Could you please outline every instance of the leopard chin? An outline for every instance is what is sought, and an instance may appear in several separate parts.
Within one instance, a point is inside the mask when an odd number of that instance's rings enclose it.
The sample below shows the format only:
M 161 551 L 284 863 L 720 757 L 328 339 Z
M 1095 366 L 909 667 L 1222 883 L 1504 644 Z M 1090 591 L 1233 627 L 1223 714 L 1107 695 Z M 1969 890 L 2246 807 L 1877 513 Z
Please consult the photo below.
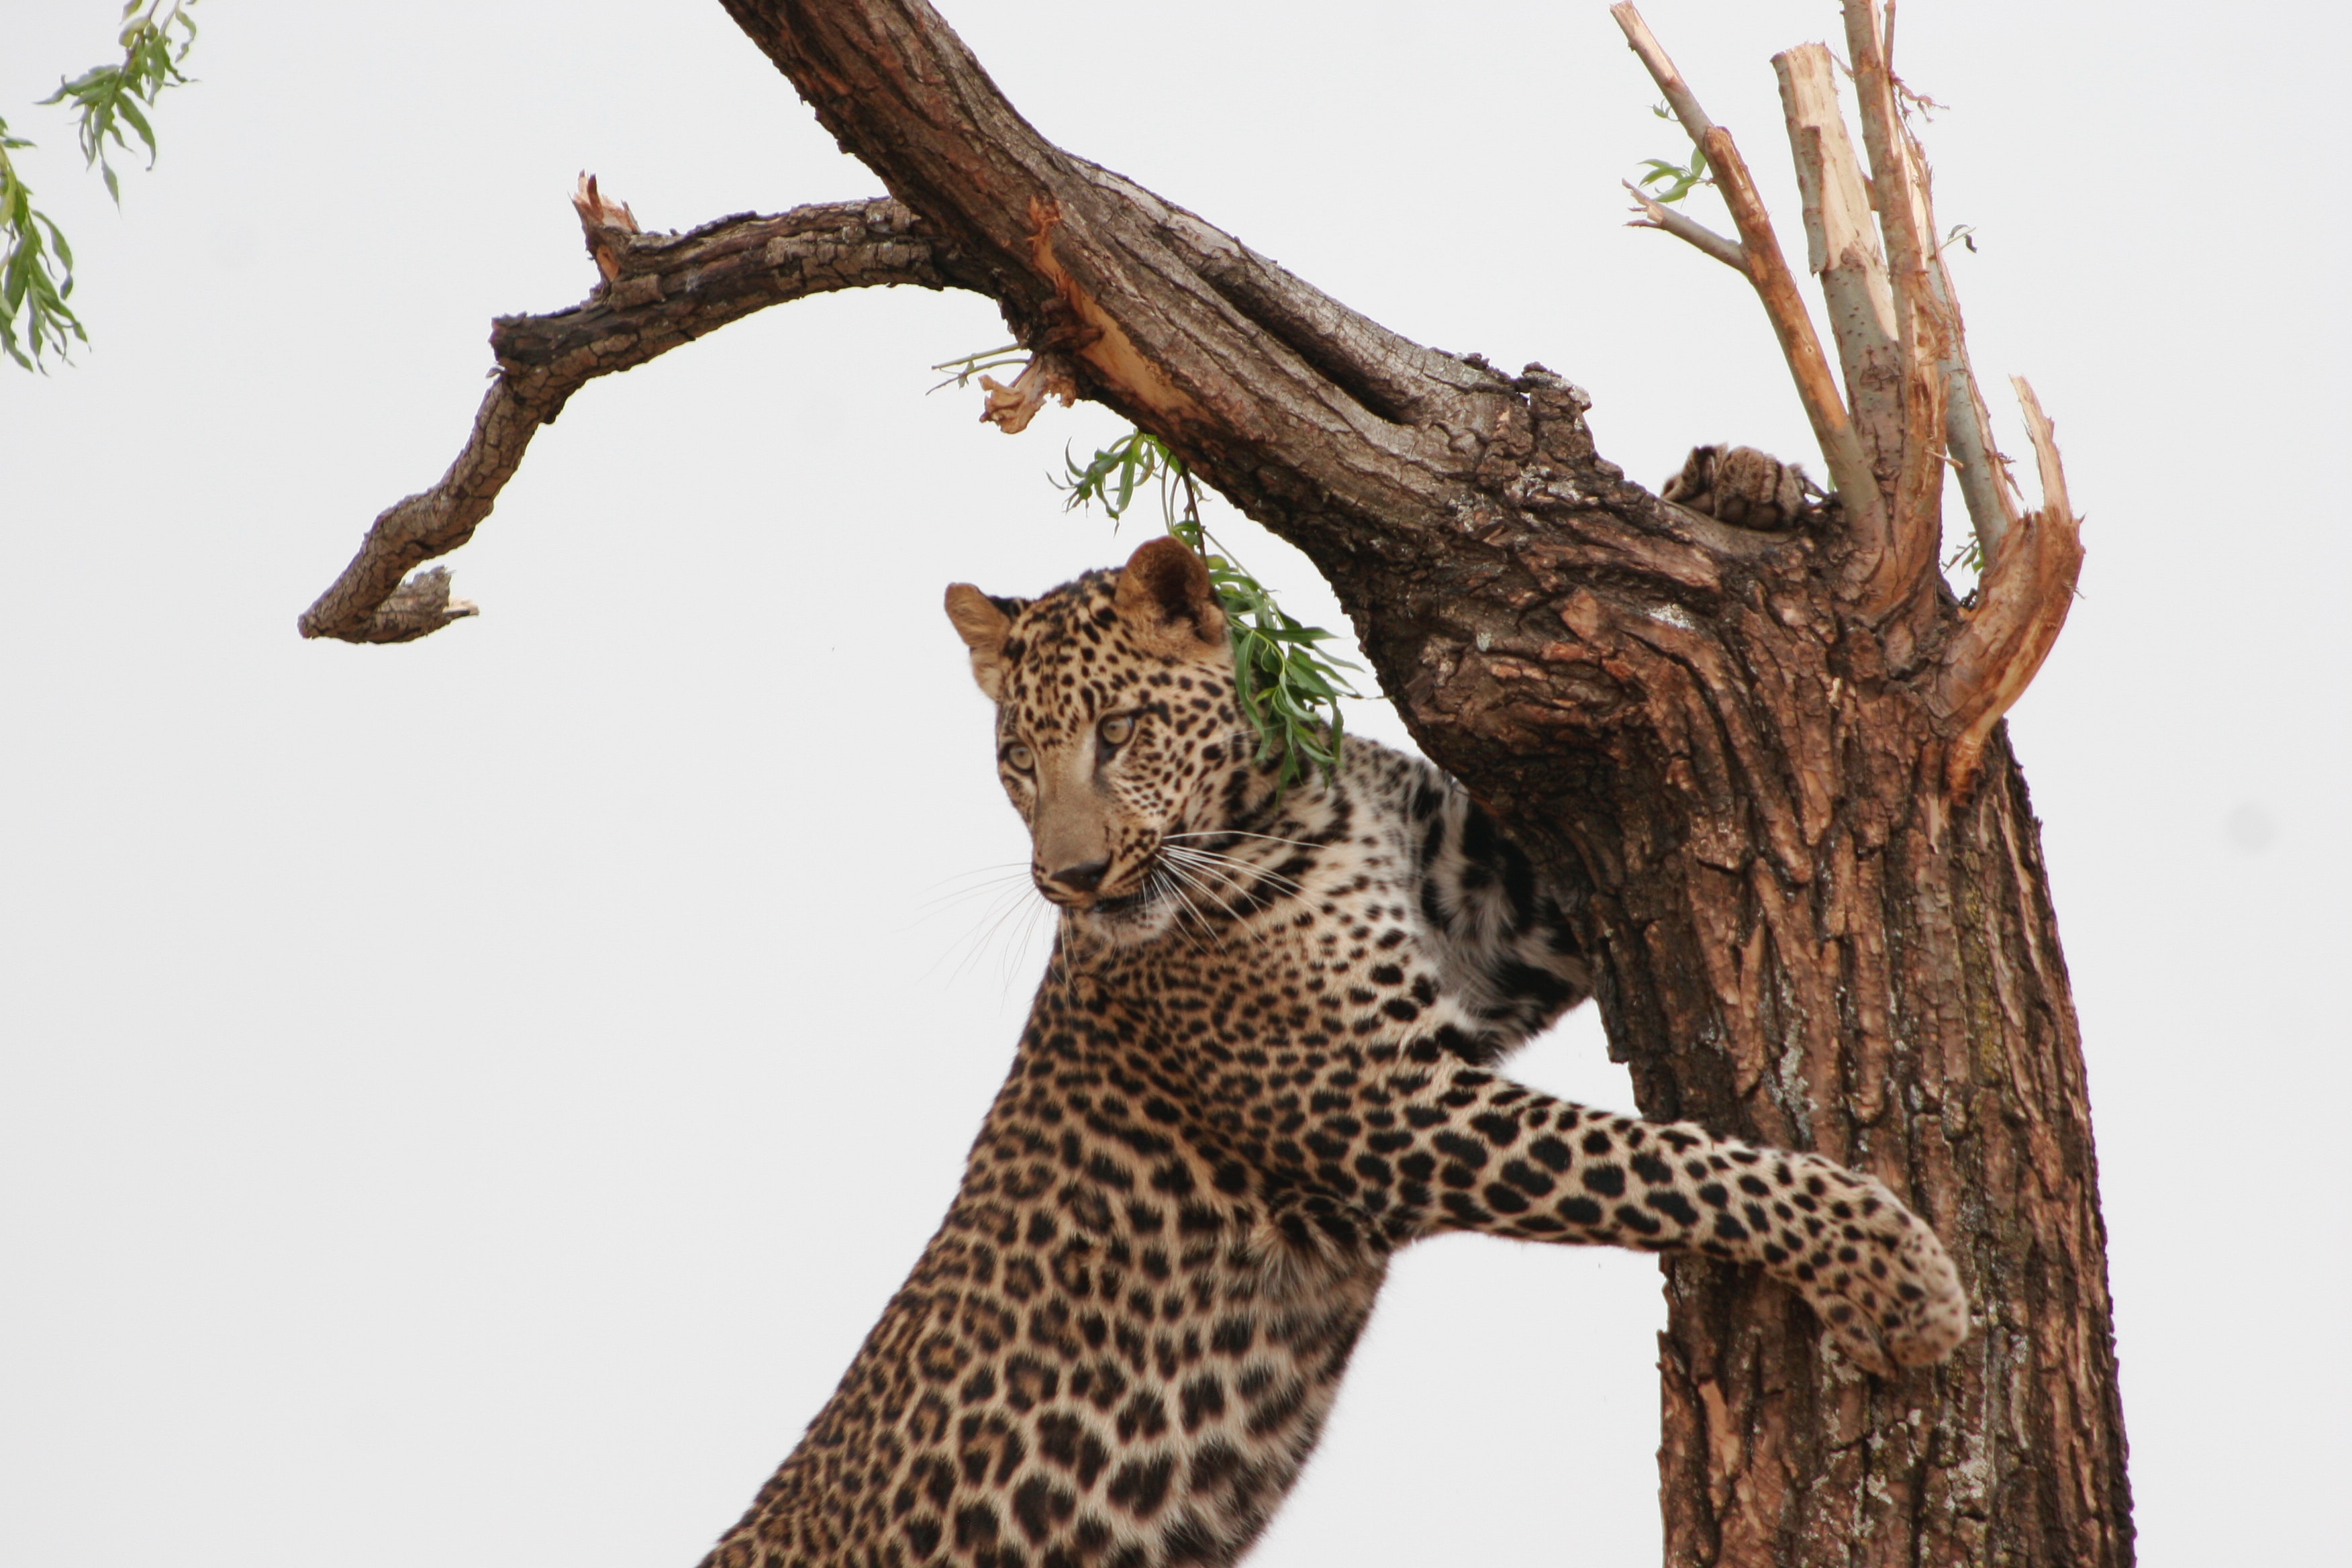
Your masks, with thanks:
M 1148 871 L 1140 884 L 1129 893 L 1097 897 L 1087 907 L 1068 909 L 1065 919 L 1078 931 L 1109 946 L 1134 946 L 1152 942 L 1172 928 L 1181 910 L 1154 875 Z

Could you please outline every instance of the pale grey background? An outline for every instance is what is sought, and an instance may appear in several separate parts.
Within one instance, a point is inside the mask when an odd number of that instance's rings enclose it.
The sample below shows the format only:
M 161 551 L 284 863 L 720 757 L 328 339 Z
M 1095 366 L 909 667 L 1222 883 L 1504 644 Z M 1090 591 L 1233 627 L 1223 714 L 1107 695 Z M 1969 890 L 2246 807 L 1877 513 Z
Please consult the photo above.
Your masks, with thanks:
M 1144 531 L 1058 512 L 1042 475 L 1114 428 L 1100 411 L 1052 412 L 1017 440 L 979 426 L 971 393 L 923 397 L 927 363 L 1003 340 L 988 303 L 906 291 L 796 303 L 579 395 L 455 568 L 485 616 L 405 649 L 302 645 L 291 626 L 379 510 L 447 464 L 480 393 L 490 316 L 571 303 L 590 281 L 565 193 L 583 167 L 658 227 L 874 191 L 713 4 L 207 2 L 194 87 L 162 106 L 164 159 L 112 215 L 39 94 L 104 51 L 106 0 L 0 0 L 0 110 L 44 143 L 23 165 L 79 245 L 93 348 L 47 380 L 0 372 L 0 1563 L 10 1568 L 691 1563 L 792 1444 L 933 1225 L 1009 1052 L 1039 955 L 960 889 L 1024 851 L 991 777 L 986 714 L 937 604 L 948 579 L 1026 592 L 1123 553 Z M 2095 1094 L 2146 1563 L 2337 1561 L 2347 1432 L 2345 967 L 2347 702 L 2341 7 L 1912 3 L 1897 65 L 1951 110 L 1934 129 L 1942 216 L 1980 233 L 1958 267 L 1982 370 L 2031 373 L 2058 424 L 2091 552 L 2072 625 L 2013 723 L 2045 828 Z M 1604 450 L 1654 481 L 1697 438 L 1812 454 L 1759 311 L 1731 273 L 1623 219 L 1618 178 L 1681 145 L 1598 1 L 1527 5 L 949 3 L 950 19 L 1045 132 L 1199 211 L 1396 330 L 1509 366 L 1538 358 L 1591 390 Z M 1460 1239 L 1403 1260 L 1318 1458 L 1258 1563 L 1654 1563 L 1656 1275 L 1644 1259 Z M 1837 26 L 1830 4 L 1658 2 L 1651 18 L 1795 225 L 1768 54 Z M 1547 1088 L 1624 1104 L 1589 1015 L 1523 1060 Z M 1233 522 L 1230 536 L 1310 620 L 1338 616 L 1300 559 Z

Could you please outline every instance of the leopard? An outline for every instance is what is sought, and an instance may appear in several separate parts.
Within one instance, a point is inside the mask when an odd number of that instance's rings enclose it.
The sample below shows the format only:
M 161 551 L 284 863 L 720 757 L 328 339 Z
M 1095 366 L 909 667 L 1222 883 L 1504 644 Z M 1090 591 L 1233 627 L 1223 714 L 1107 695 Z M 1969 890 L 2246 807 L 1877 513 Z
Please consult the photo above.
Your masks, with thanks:
M 948 1213 L 820 1413 L 703 1568 L 1134 1567 L 1235 1563 L 1300 1477 L 1398 1250 L 1444 1232 L 1710 1256 L 1793 1287 L 1861 1374 L 1884 1377 L 1948 1356 L 1969 1331 L 1969 1300 L 1937 1234 L 1877 1179 L 1825 1159 L 1569 1102 L 1512 1080 L 1498 1064 L 1592 991 L 1591 965 L 1573 930 L 1579 893 L 1553 887 L 1465 788 L 1426 762 L 1347 734 L 1332 765 L 1289 777 L 1244 710 L 1225 613 L 1201 556 L 1176 538 L 1154 539 L 1125 563 L 1025 600 L 951 585 L 945 606 L 994 712 L 997 773 L 1031 837 L 1030 879 L 1057 913 L 1053 950 L 1004 1084 L 985 1116 Z

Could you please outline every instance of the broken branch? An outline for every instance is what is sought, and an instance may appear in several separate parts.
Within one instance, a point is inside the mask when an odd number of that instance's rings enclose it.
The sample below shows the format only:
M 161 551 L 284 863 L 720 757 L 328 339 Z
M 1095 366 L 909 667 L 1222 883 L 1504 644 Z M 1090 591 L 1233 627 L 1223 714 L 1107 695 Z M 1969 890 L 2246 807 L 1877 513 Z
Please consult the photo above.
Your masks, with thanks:
M 1899 465 L 1890 492 L 1889 549 L 1874 560 L 1864 560 L 1864 606 L 1874 611 L 1888 609 L 1906 599 L 1932 568 L 1940 537 L 1945 384 L 1938 367 L 1952 349 L 1954 331 L 1927 282 L 1928 222 L 1920 174 L 1926 163 L 1895 110 L 1888 35 L 1882 27 L 1879 0 L 1842 0 L 1856 98 L 1872 172 L 1871 194 L 1885 242 L 1900 353 L 1902 437 Z
M 513 475 L 538 426 L 552 422 L 573 392 L 596 377 L 631 368 L 771 304 L 850 288 L 909 284 L 934 289 L 969 286 L 954 253 L 923 233 L 913 212 L 890 199 L 811 205 L 775 216 L 736 216 L 680 234 L 638 234 L 625 206 L 604 198 L 585 178 L 574 200 L 602 279 L 586 302 L 549 315 L 502 318 L 493 324 L 492 343 L 499 368 L 462 450 L 437 484 L 387 509 L 376 519 L 352 561 L 297 623 L 302 636 L 360 642 L 407 641 L 477 611 L 463 601 L 448 601 L 446 572 L 402 584 L 410 570 L 466 543 Z M 427 579 L 439 577 L 438 601 Z
M 1073 405 L 1078 391 L 1069 363 L 1056 353 L 1044 351 L 1034 354 L 1008 386 L 983 374 L 977 378 L 985 395 L 982 422 L 995 424 L 1003 433 L 1010 435 L 1022 433 L 1049 398 L 1058 398 L 1065 407 Z
M 1851 413 L 1882 490 L 1892 490 L 1898 474 L 1902 447 L 1902 372 L 1895 306 L 1864 184 L 1839 108 L 1829 51 L 1820 44 L 1807 44 L 1773 57 L 1801 196 L 1810 270 L 1821 279 L 1832 335 L 1838 351 Z

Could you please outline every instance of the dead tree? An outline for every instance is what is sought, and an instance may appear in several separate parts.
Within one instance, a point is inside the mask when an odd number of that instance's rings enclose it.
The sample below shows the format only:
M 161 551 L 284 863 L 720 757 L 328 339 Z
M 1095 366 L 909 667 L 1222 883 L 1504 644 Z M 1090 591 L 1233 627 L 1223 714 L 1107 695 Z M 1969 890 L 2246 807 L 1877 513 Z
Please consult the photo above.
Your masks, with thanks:
M 1833 481 L 1826 503 L 1727 504 L 1744 454 L 1700 455 L 1664 500 L 1596 455 L 1579 388 L 1538 365 L 1517 374 L 1416 344 L 1353 312 L 1203 220 L 1043 140 L 924 0 L 723 0 L 736 21 L 890 194 L 653 237 L 585 181 L 576 202 L 602 280 L 581 307 L 495 324 L 499 374 L 448 476 L 380 516 L 356 561 L 300 620 L 304 636 L 399 642 L 470 613 L 438 571 L 403 575 L 468 538 L 541 425 L 578 389 L 768 305 L 830 289 L 903 283 L 989 295 L 1033 358 L 987 413 L 1012 429 L 1050 392 L 1092 397 L 1158 435 L 1237 508 L 1307 552 L 1333 584 L 1418 742 L 1497 812 L 1561 886 L 1588 889 L 1579 913 L 1609 1034 L 1647 1114 L 1825 1152 L 1884 1177 L 1934 1222 L 1957 1256 L 1979 1311 L 1972 1340 L 1945 1366 L 1876 1382 L 1825 1352 L 1795 1297 L 1697 1258 L 1668 1264 L 1660 1468 L 1670 1564 L 2124 1564 L 2133 1546 L 2084 1068 L 2034 819 L 2000 721 L 2046 655 L 2067 610 L 2082 554 L 2048 421 L 2020 382 L 2042 503 L 2026 510 L 1994 450 L 1889 48 L 1890 6 L 1842 0 L 1867 175 L 1850 143 L 1822 45 L 1777 57 L 1808 242 L 1843 375 L 1833 375 L 1731 133 L 1712 122 L 1630 5 L 1614 13 L 1727 196 L 1736 237 L 1645 201 L 1643 217 L 1745 275 L 1780 340 Z M 1984 561 L 1975 594 L 1956 601 L 1937 563 L 1946 467 L 1957 471 Z

